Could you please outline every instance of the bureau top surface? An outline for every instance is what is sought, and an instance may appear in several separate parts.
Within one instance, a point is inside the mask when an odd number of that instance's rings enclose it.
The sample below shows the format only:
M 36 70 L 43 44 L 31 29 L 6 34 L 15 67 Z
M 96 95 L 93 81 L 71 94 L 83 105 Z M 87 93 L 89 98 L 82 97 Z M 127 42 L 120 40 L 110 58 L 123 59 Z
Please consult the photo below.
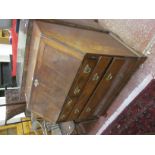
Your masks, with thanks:
M 71 27 L 50 23 L 45 22 L 35 20 L 37 21 L 34 21 L 38 26 L 41 32 L 41 35 L 48 38 L 53 39 L 78 51 L 85 54 L 86 53 L 101 54 L 110 55 L 123 56 L 127 56 L 134 57 L 138 55 L 134 53 L 136 52 L 131 52 L 128 48 L 123 45 L 118 41 L 108 34 L 105 33 L 88 30 Z

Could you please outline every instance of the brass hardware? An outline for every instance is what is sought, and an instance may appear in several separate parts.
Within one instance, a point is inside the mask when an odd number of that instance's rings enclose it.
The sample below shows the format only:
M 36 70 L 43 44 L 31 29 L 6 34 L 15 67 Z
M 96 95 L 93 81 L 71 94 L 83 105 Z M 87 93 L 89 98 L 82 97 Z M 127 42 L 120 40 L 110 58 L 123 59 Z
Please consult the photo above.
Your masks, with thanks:
M 39 84 L 39 83 L 38 79 L 35 79 L 34 81 L 34 85 L 36 88 Z
M 87 64 L 84 69 L 83 72 L 86 73 L 90 73 L 91 71 L 91 67 Z
M 93 81 L 97 81 L 99 78 L 99 76 L 97 72 L 93 77 L 92 79 Z
M 61 119 L 64 119 L 66 116 L 63 114 L 61 117 Z
M 70 106 L 72 102 L 72 99 L 69 98 L 67 102 L 67 106 Z
M 87 113 L 91 111 L 91 108 L 89 106 L 86 110 Z
M 106 77 L 107 82 L 108 81 L 112 79 L 113 78 L 111 73 L 109 73 Z
M 80 88 L 77 86 L 74 91 L 75 96 L 76 95 L 80 92 Z
M 80 112 L 79 109 L 75 109 L 74 113 L 76 114 Z

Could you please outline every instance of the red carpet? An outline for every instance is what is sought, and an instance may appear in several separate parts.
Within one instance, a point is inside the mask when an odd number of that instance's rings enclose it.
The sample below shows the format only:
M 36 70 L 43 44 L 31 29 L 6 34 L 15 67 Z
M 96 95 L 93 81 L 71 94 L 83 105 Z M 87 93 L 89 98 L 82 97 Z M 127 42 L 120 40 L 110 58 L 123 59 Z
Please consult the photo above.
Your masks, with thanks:
M 152 80 L 146 88 L 135 98 L 132 102 L 118 117 L 102 134 L 105 135 L 124 135 L 149 134 L 155 134 L 155 80 Z

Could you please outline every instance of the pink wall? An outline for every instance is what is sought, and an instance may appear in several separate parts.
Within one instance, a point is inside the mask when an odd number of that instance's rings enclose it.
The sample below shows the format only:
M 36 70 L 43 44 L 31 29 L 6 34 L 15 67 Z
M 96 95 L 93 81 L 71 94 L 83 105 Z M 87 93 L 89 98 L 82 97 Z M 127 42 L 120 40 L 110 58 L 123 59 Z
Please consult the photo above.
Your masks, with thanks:
M 100 25 L 104 28 L 109 30 L 118 35 L 127 45 L 136 50 L 143 53 L 148 56 L 148 59 L 144 62 L 132 77 L 116 99 L 113 104 L 109 109 L 106 116 L 102 116 L 97 122 L 93 124 L 91 128 L 89 128 L 89 133 L 92 134 L 96 134 L 97 132 L 102 126 L 106 121 L 116 110 L 136 87 L 145 79 L 147 75 L 152 74 L 153 77 L 155 74 L 155 20 L 146 20 L 142 19 L 144 20 L 99 20 Z

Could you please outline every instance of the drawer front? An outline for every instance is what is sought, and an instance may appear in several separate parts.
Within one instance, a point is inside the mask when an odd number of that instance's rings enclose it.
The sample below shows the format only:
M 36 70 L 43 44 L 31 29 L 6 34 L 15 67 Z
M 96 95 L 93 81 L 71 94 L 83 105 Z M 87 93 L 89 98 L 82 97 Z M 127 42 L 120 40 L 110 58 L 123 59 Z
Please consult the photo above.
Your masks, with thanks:
M 76 103 L 72 111 L 67 120 L 76 120 L 78 117 L 80 113 L 84 107 L 88 100 L 91 95 L 99 82 L 101 78 L 105 72 L 112 59 L 111 57 L 106 57 L 102 56 L 104 57 L 100 57 L 99 61 L 96 66 L 90 77 L 83 90 L 79 98 L 78 97 L 77 105 Z
M 83 88 L 88 80 L 98 61 L 99 57 L 100 56 L 86 55 L 83 62 L 80 67 L 75 79 L 70 90 L 66 99 L 60 115 L 58 121 L 66 121 L 66 120 L 73 108 L 76 103 L 79 96 L 83 90 Z M 78 109 L 76 112 L 79 113 Z
M 104 96 L 105 96 L 108 91 L 108 90 L 112 85 L 114 81 L 115 83 L 115 78 L 119 72 L 125 62 L 125 59 L 121 58 L 114 58 L 111 64 L 107 70 L 105 74 L 97 87 L 93 95 L 90 97 L 88 102 L 84 108 L 84 109 L 81 113 L 78 119 L 81 120 L 88 119 L 86 118 L 91 118 L 96 107 L 100 102 Z
M 98 61 L 99 57 L 100 56 L 94 56 L 88 55 L 84 60 L 81 67 L 76 79 L 75 80 L 74 84 L 73 85 L 69 94 L 69 96 L 74 97 L 79 96 L 81 94 L 82 90 L 90 75 L 94 69 Z
M 97 110 L 95 111 L 94 116 L 96 116 L 105 115 L 106 113 L 106 112 L 113 102 L 115 98 L 116 98 L 119 93 L 123 88 L 128 81 L 132 75 L 136 70 L 139 66 L 140 64 L 144 62 L 145 58 L 129 58 L 131 59 L 127 58 L 129 59 L 125 61 L 128 61 L 128 65 L 125 66 L 126 69 L 122 72 L 120 73 L 124 74 L 120 77 L 118 84 L 113 88 L 111 92 L 109 92 L 105 98 L 105 99 L 101 101 L 100 105 L 99 105 Z M 113 94 L 112 96 L 110 95 Z

